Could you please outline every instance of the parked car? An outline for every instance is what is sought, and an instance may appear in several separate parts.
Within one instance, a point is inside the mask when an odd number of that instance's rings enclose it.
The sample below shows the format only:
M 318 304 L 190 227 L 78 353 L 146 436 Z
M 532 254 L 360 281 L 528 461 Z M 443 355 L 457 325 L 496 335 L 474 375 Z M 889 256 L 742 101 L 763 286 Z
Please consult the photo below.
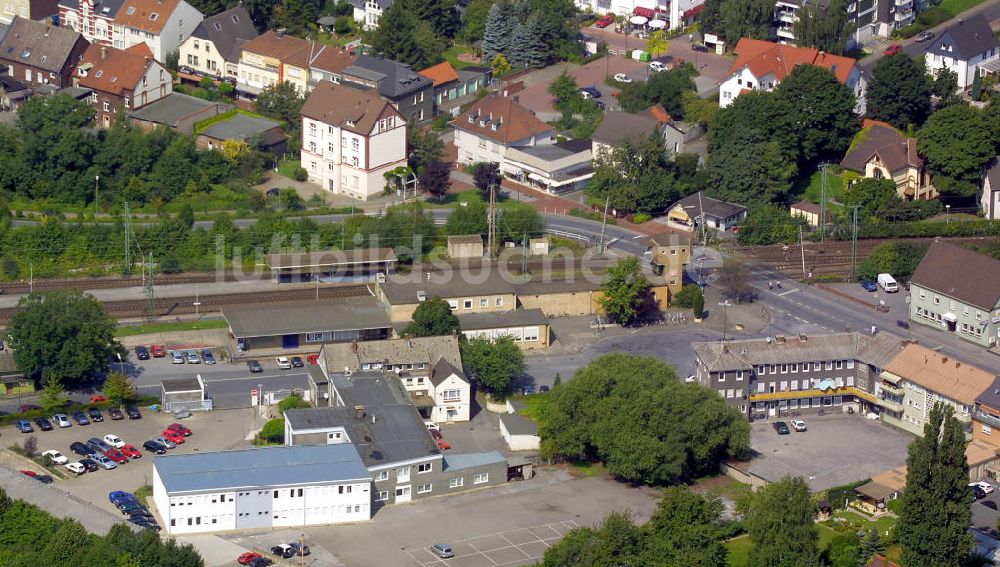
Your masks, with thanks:
M 94 449 L 95 453 L 102 453 L 113 448 L 112 446 L 100 439 L 96 438 L 91 438 L 87 441 L 87 445 Z
M 129 522 L 144 528 L 149 529 L 156 531 L 160 531 L 162 529 L 155 521 L 148 517 L 144 516 L 136 516 L 134 515 L 129 518 Z
M 790 433 L 788 425 L 783 421 L 779 421 L 772 424 L 775 431 L 780 435 L 786 435 Z
M 164 347 L 161 345 L 155 344 L 150 346 L 151 353 L 154 358 L 161 358 L 166 356 L 166 352 Z
M 276 358 L 276 364 L 279 369 L 291 369 L 291 364 L 288 358 L 283 356 L 281 356 Z
M 193 431 L 187 427 L 179 423 L 173 423 L 168 425 L 167 429 L 175 432 L 185 437 L 190 437 L 193 433 Z
M 186 360 L 188 364 L 201 364 L 201 359 L 197 351 L 190 350 L 186 352 Z
M 649 64 L 650 71 L 655 72 L 661 72 L 669 70 L 666 65 L 659 61 L 651 61 Z
M 430 551 L 435 555 L 443 559 L 450 558 L 454 557 L 454 553 L 450 546 L 446 544 L 439 543 L 431 546 Z
M 710 51 L 708 47 L 706 45 L 698 43 L 694 43 L 693 45 L 692 43 L 692 50 L 698 52 L 707 53 Z
M 297 556 L 302 557 L 310 555 L 311 553 L 309 546 L 304 544 L 300 544 L 296 542 L 293 542 L 288 544 L 293 550 L 293 556 Z
M 523 395 L 531 395 L 535 393 L 534 386 L 532 385 L 525 385 L 522 390 Z
M 247 363 L 250 373 L 259 373 L 263 372 L 263 368 L 259 361 L 255 360 L 249 360 Z
M 436 440 L 443 439 L 443 436 L 439 429 L 429 429 L 429 432 L 434 439 Z
M 542 393 L 547 393 L 550 391 L 550 387 L 547 385 L 540 385 L 539 388 L 539 392 Z
M 38 406 L 33 404 L 25 404 L 18 407 L 18 413 L 26 413 L 32 411 L 42 409 Z
M 50 484 L 54 481 L 51 476 L 37 473 L 33 471 L 25 470 L 21 470 L 20 472 L 25 475 L 30 477 L 44 484 Z
M 139 345 L 135 347 L 134 351 L 138 360 L 150 360 L 150 353 L 148 349 L 144 346 Z
M 96 454 L 90 458 L 99 465 L 106 470 L 111 470 L 117 468 L 117 464 L 102 454 Z
M 861 285 L 865 290 L 869 292 L 873 292 L 877 291 L 877 285 L 874 281 L 868 280 L 862 280 Z
M 304 367 L 304 363 L 301 357 L 296 356 L 292 356 L 294 357 L 291 357 L 291 363 L 292 367 L 296 368 L 300 368 Z
M 212 365 L 216 364 L 216 360 L 212 352 L 206 349 L 202 351 L 201 356 L 203 360 L 206 365 Z
M 166 437 L 161 435 L 161 436 L 156 437 L 152 440 L 158 443 L 169 449 L 175 448 L 177 444 L 173 442 L 173 441 Z
M 83 474 L 87 471 L 86 467 L 78 462 L 71 462 L 64 465 L 66 469 L 75 475 L 79 476 Z
M 117 436 L 113 434 L 106 434 L 103 438 L 104 442 L 114 448 L 118 449 L 122 448 L 125 444 L 123 440 Z
M 802 420 L 792 420 L 791 425 L 794 430 L 798 432 L 805 432 L 807 429 L 805 422 Z
M 95 450 L 86 444 L 81 442 L 73 442 L 70 446 L 71 451 L 83 457 L 88 457 L 96 452 Z
M 129 419 L 135 420 L 143 418 L 141 414 L 137 408 L 133 406 L 127 406 L 125 412 Z
M 884 50 L 883 55 L 888 56 L 899 54 L 902 50 L 902 45 L 898 43 L 894 43 L 888 47 Z
M 935 36 L 934 32 L 930 31 L 924 31 L 917 34 L 915 40 L 918 42 L 925 42 L 930 40 L 934 38 Z
M 319 355 L 317 354 L 309 354 L 311 355 L 307 355 L 306 360 L 307 360 L 309 364 L 313 364 L 314 365 L 318 364 Z
M 114 462 L 118 464 L 126 464 L 129 460 L 120 450 L 116 449 L 111 449 L 104 452 L 104 456 Z
M 109 400 L 104 396 L 99 394 L 95 394 L 91 396 L 90 401 L 91 404 L 94 404 L 106 402 Z
M 449 442 L 443 439 L 437 439 L 436 442 L 437 447 L 441 450 L 448 450 L 452 448 L 452 447 Z
M 125 418 L 122 412 L 119 408 L 108 408 L 108 412 L 110 419 L 115 420 L 121 420 Z
M 122 454 L 131 459 L 142 458 L 142 453 L 131 444 L 125 444 L 120 450 Z
M 262 557 L 262 555 L 258 553 L 254 552 L 246 552 L 237 557 L 237 562 L 242 565 L 247 565 L 253 560 Z
M 72 415 L 73 420 L 79 425 L 83 426 L 91 424 L 87 416 L 84 412 L 73 412 Z
M 94 472 L 99 471 L 100 467 L 92 458 L 88 457 L 80 460 L 79 463 L 85 467 L 88 472 Z
M 990 483 L 983 481 L 977 481 L 979 482 L 970 483 L 969 486 L 976 486 L 983 490 L 985 494 L 989 494 L 994 492 L 994 487 Z
M 611 14 L 606 14 L 597 20 L 597 21 L 594 25 L 599 28 L 605 28 L 609 26 L 614 23 L 614 16 Z
M 62 465 L 68 463 L 68 458 L 63 455 L 57 450 L 48 450 L 41 453 L 43 459 L 47 457 L 54 463 L 58 465 Z
M 148 513 L 148 509 L 144 506 L 136 501 L 127 502 L 117 505 L 118 509 L 120 510 L 123 515 L 130 515 L 135 514 L 138 512 L 144 512 Z
M 154 440 L 149 440 L 143 443 L 143 448 L 155 454 L 164 454 L 166 451 L 166 446 Z
M 37 417 L 34 421 L 41 431 L 50 431 L 54 428 L 51 423 L 47 418 L 41 417 Z
M 273 565 L 273 561 L 269 558 L 263 556 L 254 559 L 247 563 L 247 567 L 267 567 Z
M 633 82 L 632 78 L 627 75 L 623 73 L 617 73 L 612 77 L 614 81 L 625 84 L 629 84 Z
M 271 553 L 279 557 L 284 558 L 289 558 L 293 556 L 294 550 L 290 545 L 286 544 L 281 544 L 274 546 L 270 549 Z
M 170 357 L 171 355 L 171 360 L 172 364 L 185 364 L 185 359 L 181 351 L 172 351 Z
M 969 487 L 973 497 L 973 501 L 985 498 L 986 494 L 984 490 L 978 486 L 974 485 L 969 485 Z
M 67 428 L 72 426 L 72 423 L 69 418 L 66 414 L 56 414 L 52 417 L 52 421 L 56 424 L 61 428 Z
M 25 420 L 19 420 L 16 424 L 17 429 L 23 433 L 30 433 L 34 432 L 34 429 L 29 421 Z
M 109 502 L 116 506 L 116 507 L 125 502 L 139 502 L 136 496 L 132 493 L 124 491 L 111 491 L 108 496 Z
M 175 431 L 167 429 L 161 432 L 162 436 L 174 443 L 176 445 L 186 443 L 183 435 Z

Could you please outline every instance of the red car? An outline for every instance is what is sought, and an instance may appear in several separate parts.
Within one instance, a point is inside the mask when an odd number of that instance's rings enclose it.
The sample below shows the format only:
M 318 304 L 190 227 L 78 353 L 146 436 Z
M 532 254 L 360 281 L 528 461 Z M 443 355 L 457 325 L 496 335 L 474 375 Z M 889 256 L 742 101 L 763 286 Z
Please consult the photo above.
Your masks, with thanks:
M 614 23 L 614 16 L 610 14 L 607 14 L 598 19 L 595 25 L 599 28 L 605 28 Z
M 120 450 L 122 454 L 131 459 L 142 458 L 142 453 L 131 444 L 125 444 Z
M 116 449 L 110 449 L 104 452 L 104 454 L 107 458 L 119 464 L 125 464 L 130 460 L 120 450 Z
M 311 364 L 318 364 L 319 355 L 317 354 L 311 354 L 307 356 L 307 361 Z
M 91 404 L 94 404 L 108 401 L 108 400 L 105 396 L 97 394 L 95 394 L 91 396 L 90 401 Z
M 885 49 L 883 54 L 886 56 L 890 56 L 898 54 L 902 51 L 902 45 L 897 43 L 891 45 Z
M 435 439 L 439 440 L 443 438 L 443 437 L 439 429 L 429 429 L 431 436 Z
M 41 409 L 41 407 L 36 405 L 30 404 L 27 404 L 19 406 L 18 411 L 20 413 L 25 413 L 30 411 L 37 410 Z
M 238 564 L 246 565 L 255 559 L 262 557 L 262 555 L 258 553 L 252 552 L 246 552 L 239 556 L 237 560 Z
M 451 444 L 446 441 L 442 439 L 438 439 L 436 441 L 438 449 L 445 450 L 451 449 Z
M 176 444 L 184 444 L 185 440 L 183 435 L 171 429 L 167 429 L 161 432 L 162 436 L 166 438 L 172 442 Z
M 175 432 L 186 437 L 191 436 L 193 432 L 188 428 L 178 423 L 171 423 L 167 429 Z
M 153 357 L 157 358 L 161 358 L 166 356 L 166 352 L 163 346 L 155 344 L 150 346 L 150 351 Z

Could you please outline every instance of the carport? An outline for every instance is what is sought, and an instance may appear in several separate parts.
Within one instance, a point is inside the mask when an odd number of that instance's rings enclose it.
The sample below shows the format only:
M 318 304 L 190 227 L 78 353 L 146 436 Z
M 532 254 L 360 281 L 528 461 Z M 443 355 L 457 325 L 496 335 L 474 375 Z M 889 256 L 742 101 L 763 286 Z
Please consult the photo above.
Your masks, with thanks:
M 211 399 L 207 398 L 205 384 L 199 373 L 195 378 L 169 379 L 161 381 L 161 404 L 164 411 L 168 412 L 184 410 L 193 411 L 207 411 L 213 409 L 213 403 Z

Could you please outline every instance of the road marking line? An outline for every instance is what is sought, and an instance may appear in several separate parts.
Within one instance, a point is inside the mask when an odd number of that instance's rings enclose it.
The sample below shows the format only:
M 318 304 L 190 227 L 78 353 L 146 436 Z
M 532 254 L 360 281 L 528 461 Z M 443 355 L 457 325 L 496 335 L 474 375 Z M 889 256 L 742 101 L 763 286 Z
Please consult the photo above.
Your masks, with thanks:
M 798 287 L 794 289 L 792 289 L 785 292 L 779 293 L 776 295 L 781 296 L 785 296 L 792 293 L 799 291 Z
M 508 539 L 502 534 L 498 534 L 501 538 L 509 544 L 509 547 L 512 547 L 523 554 L 527 559 L 532 559 L 534 558 L 522 550 L 520 548 L 518 544 L 515 544 Z M 535 543 L 533 542 L 525 542 L 528 543 Z M 514 530 L 517 531 L 519 530 Z M 510 533 L 512 532 L 507 532 Z M 536 540 L 539 541 L 541 540 Z

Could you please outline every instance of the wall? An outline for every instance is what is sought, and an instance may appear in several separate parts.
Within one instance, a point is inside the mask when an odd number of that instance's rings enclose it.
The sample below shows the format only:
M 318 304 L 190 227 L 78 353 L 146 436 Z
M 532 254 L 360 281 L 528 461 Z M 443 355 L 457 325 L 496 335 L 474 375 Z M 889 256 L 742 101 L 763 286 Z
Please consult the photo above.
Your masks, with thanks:
M 599 312 L 599 305 L 596 301 L 595 292 L 587 291 L 573 292 L 552 293 L 541 295 L 519 295 L 518 299 L 524 309 L 540 308 L 547 317 L 587 315 L 592 315 Z
M 435 406 L 432 415 L 432 420 L 438 423 L 469 421 L 470 417 L 471 392 L 470 384 L 453 374 L 439 384 L 434 389 Z M 460 396 L 457 400 L 447 401 L 442 394 L 446 390 L 460 390 Z
M 471 339 L 480 336 L 491 338 L 502 336 L 510 336 L 521 349 L 526 350 L 544 349 L 548 347 L 550 343 L 550 332 L 549 325 L 525 325 L 523 326 L 514 326 L 502 328 L 488 329 L 463 330 L 462 333 L 465 337 Z M 537 340 L 524 340 L 525 332 L 526 329 L 537 332 Z
M 993 316 L 1000 316 L 1000 310 L 996 310 L 996 315 L 991 312 L 986 312 L 915 284 L 911 284 L 910 301 L 910 320 L 953 334 L 970 342 L 986 347 L 996 344 L 1000 326 L 992 324 Z M 950 325 L 941 318 L 945 313 L 953 313 L 957 319 L 952 330 Z M 970 329 L 980 330 L 981 334 L 977 336 L 969 332 Z M 987 321 L 985 327 L 980 323 Z
M 225 76 L 225 61 L 212 41 L 193 37 L 189 37 L 179 46 L 179 65 L 188 66 L 203 74 L 221 77 Z

